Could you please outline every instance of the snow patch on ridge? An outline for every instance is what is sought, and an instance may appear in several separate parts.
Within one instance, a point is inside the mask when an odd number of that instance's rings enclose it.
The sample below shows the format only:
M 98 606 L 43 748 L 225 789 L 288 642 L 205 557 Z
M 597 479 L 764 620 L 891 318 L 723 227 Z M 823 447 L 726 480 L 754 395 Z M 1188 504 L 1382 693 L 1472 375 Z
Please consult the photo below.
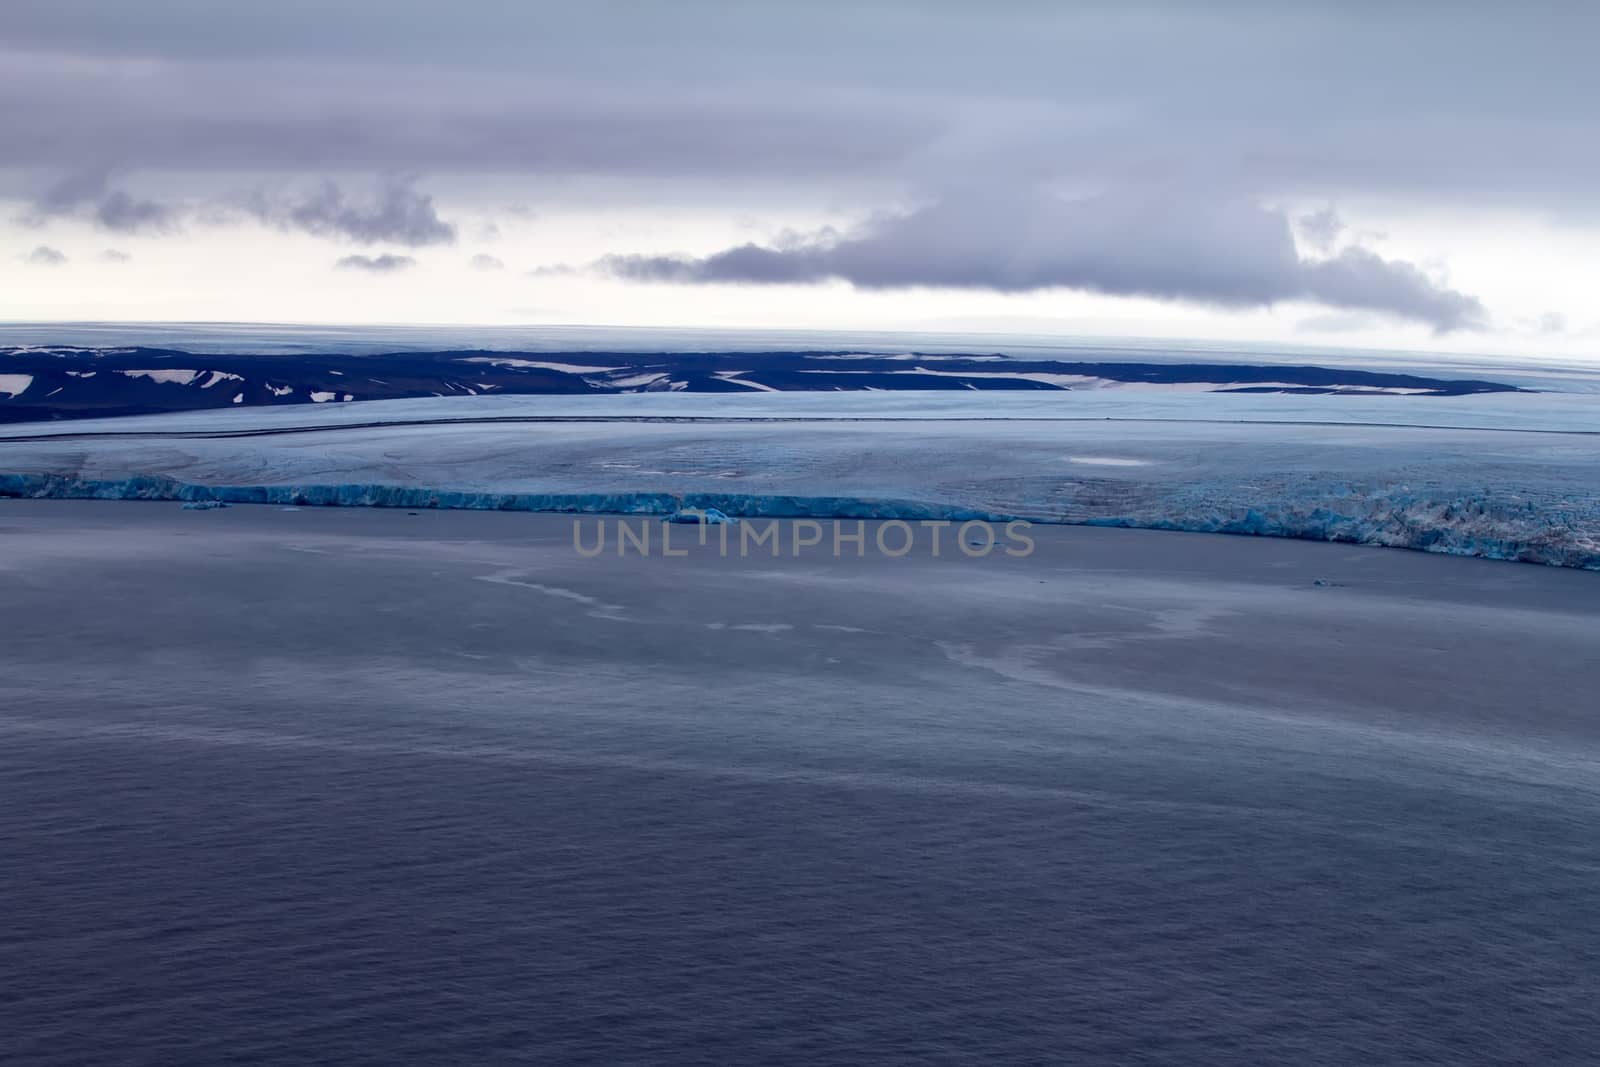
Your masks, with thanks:
M 580 375 L 585 374 L 599 374 L 615 372 L 624 369 L 616 366 L 584 365 L 560 362 L 504 357 L 468 357 L 458 361 L 463 363 L 484 364 L 501 368 L 542 369 Z
M 114 372 L 130 378 L 140 378 L 162 383 L 185 385 L 192 384 L 204 372 L 192 369 L 128 369 Z

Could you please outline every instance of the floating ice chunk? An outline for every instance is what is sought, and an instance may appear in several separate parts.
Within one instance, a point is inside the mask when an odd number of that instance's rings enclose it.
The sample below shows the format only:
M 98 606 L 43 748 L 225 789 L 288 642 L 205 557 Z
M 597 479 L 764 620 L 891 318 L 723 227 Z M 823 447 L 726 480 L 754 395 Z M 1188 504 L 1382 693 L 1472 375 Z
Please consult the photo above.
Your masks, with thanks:
M 211 510 L 231 507 L 231 505 L 223 501 L 217 500 L 198 500 L 196 501 L 189 501 L 182 504 L 182 510 Z
M 714 507 L 703 508 L 685 507 L 663 517 L 663 521 L 680 524 L 692 524 L 719 525 L 737 523 L 737 519 L 729 516 L 719 509 Z
M 1150 465 L 1150 460 L 1127 457 L 1073 455 L 1068 457 L 1068 463 L 1080 465 L 1116 467 L 1137 467 Z

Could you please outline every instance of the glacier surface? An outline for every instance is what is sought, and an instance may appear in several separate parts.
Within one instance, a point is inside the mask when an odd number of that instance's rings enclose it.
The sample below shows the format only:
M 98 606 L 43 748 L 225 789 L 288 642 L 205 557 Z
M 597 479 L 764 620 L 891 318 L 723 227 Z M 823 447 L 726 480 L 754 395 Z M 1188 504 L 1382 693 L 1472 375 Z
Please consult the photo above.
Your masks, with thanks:
M 1166 529 L 1323 540 L 1600 569 L 1600 421 L 1594 396 L 1513 395 L 1484 398 L 1250 397 L 1132 398 L 1080 393 L 1039 397 L 748 394 L 708 396 L 454 398 L 347 405 L 324 411 L 259 409 L 17 427 L 0 444 L 0 496 L 479 509 L 670 515 L 688 508 L 717 509 L 730 516 L 941 520 L 989 519 Z

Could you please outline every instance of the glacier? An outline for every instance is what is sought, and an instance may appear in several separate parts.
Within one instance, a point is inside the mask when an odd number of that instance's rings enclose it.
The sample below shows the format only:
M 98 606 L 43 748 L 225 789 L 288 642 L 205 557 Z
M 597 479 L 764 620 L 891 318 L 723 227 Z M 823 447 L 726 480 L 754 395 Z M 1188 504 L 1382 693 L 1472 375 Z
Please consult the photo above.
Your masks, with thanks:
M 1600 570 L 1600 417 L 1594 395 L 1513 394 L 1479 398 L 1200 396 L 1156 399 L 1086 393 L 1031 397 L 749 394 L 720 397 L 656 395 L 618 398 L 470 397 L 370 402 L 317 410 L 251 409 L 9 427 L 0 444 L 0 496 L 316 506 L 477 509 L 670 516 L 688 509 L 716 509 L 731 517 L 1027 521 L 1310 539 Z
M 479 510 L 659 516 L 675 520 L 683 511 L 698 509 L 733 517 L 1006 522 L 1016 519 L 1042 523 L 1276 537 L 1412 549 L 1444 554 L 1600 570 L 1600 503 L 1594 500 L 1535 501 L 1515 496 L 1497 498 L 1480 493 L 1447 494 L 1331 485 L 1310 493 L 1254 503 L 1223 485 L 1201 486 L 1112 515 L 1091 504 L 1064 503 L 1056 509 L 1001 511 L 910 499 L 710 493 L 504 493 L 383 484 L 203 485 L 156 476 L 136 476 L 121 480 L 90 480 L 54 475 L 0 474 L 0 497 L 50 499 L 180 501 L 194 510 L 235 504 Z

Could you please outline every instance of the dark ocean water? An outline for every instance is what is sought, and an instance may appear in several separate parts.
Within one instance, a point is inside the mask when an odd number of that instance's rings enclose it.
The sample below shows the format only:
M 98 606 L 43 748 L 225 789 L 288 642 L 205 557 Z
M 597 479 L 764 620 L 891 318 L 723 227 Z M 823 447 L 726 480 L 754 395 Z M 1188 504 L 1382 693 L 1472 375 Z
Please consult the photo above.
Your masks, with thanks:
M 1600 782 L 1592 693 L 1600 675 L 1600 576 L 1336 546 L 1107 531 L 1047 530 L 1039 557 L 1012 561 L 577 561 L 558 517 L 181 511 L 167 505 L 4 503 L 0 573 L 0 1050 L 6 1063 L 862 1063 L 1590 1063 L 1600 1045 Z

